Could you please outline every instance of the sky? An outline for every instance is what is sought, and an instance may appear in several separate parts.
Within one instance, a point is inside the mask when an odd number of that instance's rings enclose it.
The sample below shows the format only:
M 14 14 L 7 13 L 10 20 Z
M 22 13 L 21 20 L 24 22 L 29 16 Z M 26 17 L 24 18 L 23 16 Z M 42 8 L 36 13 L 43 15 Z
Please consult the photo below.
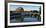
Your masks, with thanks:
M 13 11 L 17 9 L 15 8 L 21 7 L 25 10 L 24 11 L 36 10 L 39 11 L 40 9 L 39 10 L 40 6 L 36 6 L 28 5 L 10 5 L 10 10 Z

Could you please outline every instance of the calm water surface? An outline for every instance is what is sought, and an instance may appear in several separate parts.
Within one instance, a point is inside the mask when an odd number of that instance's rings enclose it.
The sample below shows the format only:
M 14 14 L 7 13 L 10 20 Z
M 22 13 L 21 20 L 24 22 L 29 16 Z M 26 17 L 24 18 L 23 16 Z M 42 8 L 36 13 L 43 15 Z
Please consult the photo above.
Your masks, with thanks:
M 23 21 L 24 22 L 38 22 L 38 19 L 34 17 L 25 17 Z M 16 19 L 13 19 L 9 21 L 12 23 L 16 23 Z M 18 20 L 19 22 L 19 19 Z

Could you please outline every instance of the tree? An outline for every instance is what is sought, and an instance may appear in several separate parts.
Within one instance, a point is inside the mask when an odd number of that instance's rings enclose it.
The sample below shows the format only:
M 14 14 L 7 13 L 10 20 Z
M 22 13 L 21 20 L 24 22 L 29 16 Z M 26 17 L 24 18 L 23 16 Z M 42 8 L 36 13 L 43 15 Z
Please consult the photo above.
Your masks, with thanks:
M 40 8 L 39 12 L 41 15 L 41 5 L 40 7 L 39 10 Z
M 36 10 L 31 11 L 34 13 L 38 13 L 38 11 Z

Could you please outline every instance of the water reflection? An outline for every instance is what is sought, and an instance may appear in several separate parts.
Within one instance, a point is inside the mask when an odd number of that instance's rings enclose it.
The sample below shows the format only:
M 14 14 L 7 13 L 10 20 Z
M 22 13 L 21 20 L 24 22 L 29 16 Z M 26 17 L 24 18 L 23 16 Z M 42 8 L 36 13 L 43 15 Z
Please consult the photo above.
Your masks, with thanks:
M 37 15 L 38 16 L 34 16 L 30 15 L 23 13 L 25 14 L 19 13 L 12 13 L 10 16 L 10 22 L 13 23 L 25 22 L 37 22 L 41 21 L 41 17 Z

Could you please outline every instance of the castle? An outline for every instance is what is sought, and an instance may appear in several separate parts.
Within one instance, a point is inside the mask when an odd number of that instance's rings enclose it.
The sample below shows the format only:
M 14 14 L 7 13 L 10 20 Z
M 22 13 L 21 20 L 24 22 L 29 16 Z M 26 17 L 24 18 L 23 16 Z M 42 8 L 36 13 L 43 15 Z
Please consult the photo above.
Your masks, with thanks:
M 21 7 L 17 8 L 16 9 L 16 13 L 19 13 L 24 12 L 24 9 Z

